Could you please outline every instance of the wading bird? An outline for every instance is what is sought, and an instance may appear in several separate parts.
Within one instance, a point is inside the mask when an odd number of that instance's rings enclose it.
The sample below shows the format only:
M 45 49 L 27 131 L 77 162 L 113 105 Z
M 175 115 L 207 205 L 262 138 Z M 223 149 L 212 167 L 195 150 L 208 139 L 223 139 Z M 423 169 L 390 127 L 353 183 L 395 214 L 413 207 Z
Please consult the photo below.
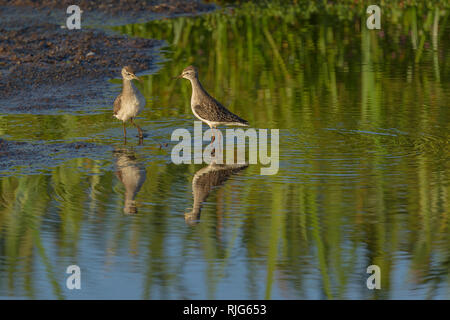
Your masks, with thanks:
M 241 126 L 248 126 L 248 122 L 231 112 L 211 96 L 206 91 L 201 84 L 198 78 L 198 70 L 193 66 L 188 66 L 183 71 L 176 79 L 181 78 L 190 80 L 192 86 L 191 107 L 193 114 L 200 120 L 204 122 L 212 129 L 216 129 L 218 125 Z M 211 141 L 215 140 L 214 134 Z
M 143 133 L 141 129 L 133 120 L 142 110 L 147 102 L 144 97 L 131 81 L 134 79 L 141 81 L 141 79 L 136 76 L 132 68 L 128 66 L 124 66 L 121 72 L 123 80 L 123 86 L 122 91 L 119 95 L 115 100 L 113 109 L 114 115 L 117 119 L 123 121 L 123 128 L 125 143 L 126 141 L 126 128 L 125 123 L 128 119 L 138 130 L 139 134 L 139 140 L 142 141 L 143 139 Z

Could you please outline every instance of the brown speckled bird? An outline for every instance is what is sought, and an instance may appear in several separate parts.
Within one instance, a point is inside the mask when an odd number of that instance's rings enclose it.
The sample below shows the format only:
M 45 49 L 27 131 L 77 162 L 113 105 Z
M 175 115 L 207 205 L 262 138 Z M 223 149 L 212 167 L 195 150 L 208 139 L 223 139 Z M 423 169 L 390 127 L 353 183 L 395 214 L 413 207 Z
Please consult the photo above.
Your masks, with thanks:
M 190 80 L 192 86 L 191 107 L 193 114 L 200 120 L 204 122 L 212 129 L 220 125 L 239 126 L 248 126 L 248 121 L 244 120 L 227 109 L 220 103 L 210 95 L 208 93 L 201 84 L 198 78 L 198 70 L 193 66 L 187 66 L 177 78 L 182 78 Z M 212 140 L 214 141 L 214 135 Z

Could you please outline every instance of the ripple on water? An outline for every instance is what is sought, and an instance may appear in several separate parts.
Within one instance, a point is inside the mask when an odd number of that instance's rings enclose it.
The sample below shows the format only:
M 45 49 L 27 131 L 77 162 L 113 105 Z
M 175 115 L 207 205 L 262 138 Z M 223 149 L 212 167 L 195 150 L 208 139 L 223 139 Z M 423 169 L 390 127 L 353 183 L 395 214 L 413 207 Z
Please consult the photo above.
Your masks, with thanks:
M 41 173 L 67 160 L 78 158 L 103 159 L 107 150 L 112 150 L 112 146 L 83 142 L 60 143 L 16 142 L 0 139 L 1 148 L 0 155 L 1 160 L 0 165 L 0 176 L 5 176 L 21 174 L 28 174 Z

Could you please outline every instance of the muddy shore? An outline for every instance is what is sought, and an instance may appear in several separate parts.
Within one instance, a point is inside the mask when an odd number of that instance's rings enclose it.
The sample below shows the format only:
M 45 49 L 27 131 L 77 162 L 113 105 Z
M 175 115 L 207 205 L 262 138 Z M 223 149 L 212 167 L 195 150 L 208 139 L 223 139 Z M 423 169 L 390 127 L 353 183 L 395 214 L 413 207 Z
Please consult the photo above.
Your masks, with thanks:
M 0 0 L 0 6 L 30 7 L 37 9 L 66 9 L 69 5 L 77 4 L 87 15 L 91 12 L 97 13 L 108 14 L 112 16 L 129 16 L 138 17 L 152 13 L 158 13 L 163 15 L 184 14 L 194 14 L 212 9 L 213 5 L 197 0 L 109 0 L 96 1 L 88 0 L 79 0 L 75 2 L 72 0 L 42 0 L 38 1 L 32 0 Z
M 5 44 L 0 47 L 0 65 L 1 69 L 0 88 L 0 96 L 5 99 L 11 98 L 9 103 L 0 108 L 6 108 L 10 111 L 16 110 L 22 112 L 31 109 L 39 110 L 55 107 L 73 106 L 73 98 L 82 103 L 81 92 L 89 92 L 95 82 L 101 84 L 105 79 L 120 77 L 120 68 L 125 65 L 131 65 L 137 70 L 147 70 L 151 68 L 154 58 L 151 49 L 161 44 L 160 41 L 148 39 L 131 39 L 123 36 L 107 35 L 103 31 L 92 30 L 70 31 L 66 29 L 62 29 L 52 24 L 42 24 L 42 25 L 7 31 L 0 28 L 0 42 Z M 46 94 L 57 90 L 57 95 Z M 86 91 L 83 90 L 83 82 L 86 86 Z M 14 103 L 14 97 L 20 98 Z M 66 96 L 60 95 L 65 92 Z
M 0 107 L 0 112 L 11 113 L 22 113 L 46 111 L 56 109 L 62 110 L 88 104 L 93 101 L 109 103 L 108 79 L 120 77 L 120 69 L 127 64 L 139 71 L 147 71 L 153 69 L 158 57 L 156 49 L 164 43 L 159 40 L 132 38 L 97 29 L 85 27 L 80 30 L 68 30 L 64 25 L 66 15 L 65 10 L 71 1 L 58 1 L 46 0 L 37 2 L 29 0 L 18 0 L 8 1 L 0 0 L 0 99 L 4 100 Z M 157 13 L 164 17 L 180 14 L 195 14 L 213 9 L 211 5 L 201 3 L 197 1 L 176 0 L 160 1 L 132 1 L 126 0 L 116 1 L 108 0 L 100 3 L 82 0 L 78 2 L 83 11 L 83 15 L 101 13 L 103 18 L 108 15 L 108 22 L 114 25 L 115 17 L 125 17 L 129 20 L 134 17 Z

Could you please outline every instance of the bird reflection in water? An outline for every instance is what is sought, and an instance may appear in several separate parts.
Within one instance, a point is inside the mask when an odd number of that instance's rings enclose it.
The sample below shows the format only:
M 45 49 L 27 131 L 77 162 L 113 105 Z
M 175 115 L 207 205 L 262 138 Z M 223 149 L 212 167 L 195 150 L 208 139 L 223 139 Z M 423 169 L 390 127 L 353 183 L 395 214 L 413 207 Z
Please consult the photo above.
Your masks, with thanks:
M 229 177 L 248 167 L 248 164 L 215 164 L 213 161 L 211 164 L 198 170 L 193 177 L 192 186 L 194 202 L 192 211 L 185 213 L 185 220 L 186 224 L 193 226 L 199 223 L 201 210 L 203 203 L 207 198 L 214 187 L 222 185 Z
M 116 165 L 117 169 L 116 174 L 119 180 L 121 181 L 125 188 L 125 197 L 123 210 L 125 214 L 136 214 L 138 210 L 136 206 L 135 198 L 140 190 L 146 179 L 146 171 L 143 163 L 141 163 L 137 160 L 134 151 L 131 149 L 122 148 L 114 150 L 114 155 L 116 158 Z

